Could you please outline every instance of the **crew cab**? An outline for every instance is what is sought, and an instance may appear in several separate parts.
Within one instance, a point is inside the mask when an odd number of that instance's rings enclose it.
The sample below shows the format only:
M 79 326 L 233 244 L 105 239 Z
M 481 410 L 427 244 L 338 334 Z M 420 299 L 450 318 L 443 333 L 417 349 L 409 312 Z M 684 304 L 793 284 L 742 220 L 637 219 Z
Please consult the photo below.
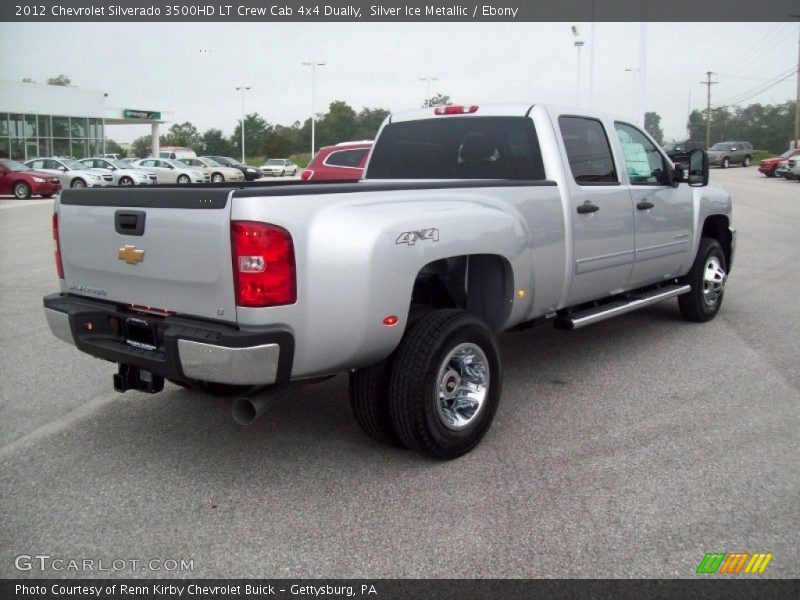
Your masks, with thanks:
M 158 392 L 166 380 L 211 393 L 239 395 L 232 408 L 238 422 L 250 422 L 278 395 L 341 372 L 349 372 L 351 408 L 359 425 L 372 438 L 441 459 L 452 459 L 474 449 L 489 428 L 500 400 L 503 379 L 497 334 L 544 324 L 571 331 L 670 298 L 677 298 L 683 319 L 706 322 L 719 312 L 735 251 L 731 197 L 710 181 L 706 151 L 690 151 L 688 171 L 675 166 L 647 133 L 624 119 L 582 110 L 536 104 L 437 107 L 390 115 L 381 126 L 361 182 L 321 184 L 242 184 L 199 189 L 158 187 L 62 191 L 52 220 L 60 291 L 44 298 L 45 316 L 54 335 L 82 351 L 117 364 L 114 388 Z

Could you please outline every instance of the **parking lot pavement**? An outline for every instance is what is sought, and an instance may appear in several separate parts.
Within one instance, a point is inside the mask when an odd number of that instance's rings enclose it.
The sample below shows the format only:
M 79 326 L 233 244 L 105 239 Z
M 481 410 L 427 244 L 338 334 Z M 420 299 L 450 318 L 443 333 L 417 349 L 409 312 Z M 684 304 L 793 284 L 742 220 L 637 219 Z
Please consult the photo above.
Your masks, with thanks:
M 474 452 L 451 463 L 433 462 L 410 452 L 376 445 L 362 435 L 350 416 L 345 375 L 306 388 L 250 427 L 239 427 L 229 417 L 229 403 L 170 386 L 156 396 L 111 391 L 112 366 L 84 355 L 49 335 L 41 310 L 41 296 L 56 290 L 48 202 L 5 211 L 0 222 L 0 337 L 4 346 L 0 398 L 0 576 L 89 576 L 93 573 L 15 571 L 15 555 L 43 553 L 56 557 L 194 559 L 194 572 L 107 572 L 108 576 L 421 577 L 691 577 L 706 551 L 773 552 L 766 576 L 798 577 L 800 378 L 798 364 L 800 265 L 797 224 L 800 219 L 800 184 L 763 178 L 751 167 L 711 173 L 734 194 L 739 245 L 722 312 L 704 326 L 681 321 L 674 301 L 570 333 L 544 327 L 500 337 L 505 373 L 503 398 L 492 430 Z

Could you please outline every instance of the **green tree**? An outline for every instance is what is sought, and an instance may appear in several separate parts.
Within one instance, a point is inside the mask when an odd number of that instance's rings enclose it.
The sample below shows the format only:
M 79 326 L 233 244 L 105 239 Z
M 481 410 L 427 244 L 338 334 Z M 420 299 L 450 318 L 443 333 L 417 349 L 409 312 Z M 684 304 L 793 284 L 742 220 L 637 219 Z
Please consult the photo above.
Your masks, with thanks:
M 35 83 L 37 82 L 33 79 L 29 77 L 26 77 L 22 79 L 22 82 L 27 83 Z
M 646 112 L 644 116 L 644 128 L 655 140 L 660 146 L 663 142 L 663 131 L 660 126 L 661 118 L 656 112 Z
M 210 128 L 202 134 L 200 142 L 200 150 L 201 155 L 230 156 L 233 154 L 233 148 L 229 140 L 225 138 L 223 133 L 220 129 Z
M 105 148 L 105 152 L 108 153 L 118 154 L 121 156 L 125 156 L 126 154 L 125 150 L 117 143 L 112 139 L 106 137 Z
M 333 145 L 341 142 L 353 140 L 357 130 L 356 114 L 353 108 L 343 101 L 334 101 L 329 106 L 328 112 L 323 115 L 318 121 L 316 127 L 316 142 L 318 147 Z
M 357 132 L 355 136 L 356 139 L 374 139 L 378 130 L 385 119 L 390 114 L 389 110 L 381 108 L 374 108 L 372 109 L 364 107 L 358 114 L 356 119 L 357 123 Z
M 262 117 L 257 113 L 251 113 L 246 115 L 244 120 L 245 126 L 245 150 L 252 155 L 256 154 L 261 149 L 264 139 L 271 128 L 270 124 Z M 236 150 L 236 157 L 241 156 L 241 146 L 242 124 L 240 119 L 230 139 L 230 141 Z
M 445 95 L 438 93 L 432 97 L 425 100 L 422 106 L 423 108 L 443 106 L 448 106 L 453 104 L 453 103 L 449 95 Z
M 146 135 L 135 139 L 131 145 L 131 150 L 134 156 L 141 158 L 146 157 L 150 155 L 151 143 L 151 136 Z
M 67 86 L 71 85 L 71 81 L 69 77 L 63 74 L 58 75 L 47 79 L 47 84 L 55 86 Z
M 277 132 L 271 130 L 264 138 L 261 148 L 261 152 L 267 159 L 272 158 L 284 158 L 289 156 L 296 151 L 293 147 L 290 140 Z
M 196 127 L 190 122 L 176 123 L 172 125 L 166 134 L 160 136 L 160 144 L 163 146 L 180 146 L 190 148 L 196 151 L 200 149 L 201 143 L 201 137 Z

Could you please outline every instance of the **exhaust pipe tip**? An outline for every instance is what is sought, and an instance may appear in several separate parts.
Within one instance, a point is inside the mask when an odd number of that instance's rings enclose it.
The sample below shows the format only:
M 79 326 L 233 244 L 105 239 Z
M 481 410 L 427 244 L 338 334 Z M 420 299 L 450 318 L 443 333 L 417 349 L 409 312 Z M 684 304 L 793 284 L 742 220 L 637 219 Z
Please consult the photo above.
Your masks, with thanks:
M 257 407 L 250 398 L 238 398 L 233 403 L 231 409 L 233 418 L 239 425 L 248 425 L 255 421 L 259 415 L 259 411 Z

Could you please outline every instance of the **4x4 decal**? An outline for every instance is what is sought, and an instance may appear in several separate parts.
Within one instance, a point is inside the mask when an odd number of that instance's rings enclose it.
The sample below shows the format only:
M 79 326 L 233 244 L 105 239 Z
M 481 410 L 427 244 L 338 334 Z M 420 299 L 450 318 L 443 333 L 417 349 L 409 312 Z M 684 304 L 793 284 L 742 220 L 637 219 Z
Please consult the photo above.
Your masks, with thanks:
M 396 240 L 396 244 L 406 244 L 410 246 L 414 245 L 418 241 L 430 240 L 434 242 L 439 242 L 439 232 L 438 228 L 426 228 L 426 229 L 404 232 L 399 235 Z

